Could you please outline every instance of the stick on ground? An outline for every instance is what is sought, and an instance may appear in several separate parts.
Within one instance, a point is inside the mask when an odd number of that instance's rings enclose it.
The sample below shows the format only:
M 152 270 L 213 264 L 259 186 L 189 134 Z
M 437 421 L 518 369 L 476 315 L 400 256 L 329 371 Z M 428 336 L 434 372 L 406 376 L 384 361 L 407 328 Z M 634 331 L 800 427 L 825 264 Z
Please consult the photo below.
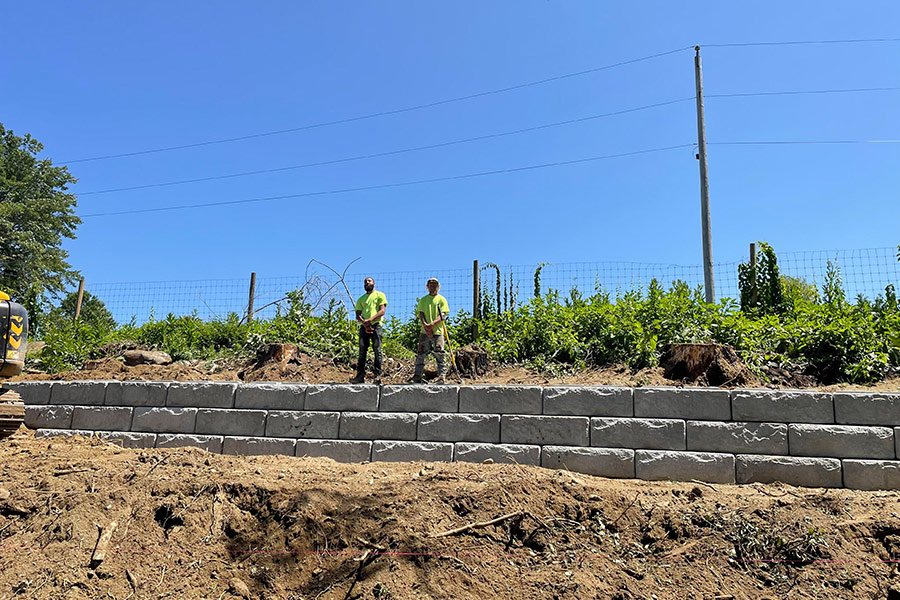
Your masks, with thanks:
M 433 538 L 447 537 L 448 536 L 455 535 L 476 529 L 479 529 L 498 524 L 510 519 L 526 515 L 525 511 L 517 511 L 517 512 L 506 514 L 489 521 L 472 523 L 458 528 L 427 536 Z

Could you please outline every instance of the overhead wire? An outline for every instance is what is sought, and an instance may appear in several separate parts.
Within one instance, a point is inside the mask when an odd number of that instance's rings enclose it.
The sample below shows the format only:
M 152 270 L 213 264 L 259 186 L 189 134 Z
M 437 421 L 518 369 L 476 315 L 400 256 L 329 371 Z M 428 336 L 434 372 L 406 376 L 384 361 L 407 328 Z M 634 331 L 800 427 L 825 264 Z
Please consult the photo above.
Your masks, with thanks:
M 701 44 L 700 47 L 716 47 L 720 48 L 733 47 L 775 46 L 794 45 L 836 44 L 867 43 L 900 42 L 900 38 L 861 38 L 857 39 L 821 40 L 794 40 L 784 41 L 762 42 L 729 43 L 709 44 Z

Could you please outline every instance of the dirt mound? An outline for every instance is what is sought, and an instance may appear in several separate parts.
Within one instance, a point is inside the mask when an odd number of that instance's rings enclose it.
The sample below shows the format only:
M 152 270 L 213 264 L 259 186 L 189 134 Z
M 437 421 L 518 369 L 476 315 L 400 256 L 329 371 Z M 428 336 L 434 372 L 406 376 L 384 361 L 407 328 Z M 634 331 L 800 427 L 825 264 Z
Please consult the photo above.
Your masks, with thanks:
M 281 457 L 227 457 L 190 449 L 128 451 L 95 439 L 36 439 L 24 429 L 0 445 L 0 598 L 201 598 L 308 599 L 507 598 L 720 598 L 883 598 L 900 577 L 890 561 L 900 559 L 900 520 L 897 493 L 808 490 L 783 486 L 723 486 L 616 481 L 516 465 L 434 464 L 339 464 L 328 460 Z M 102 533 L 111 531 L 103 560 L 90 566 Z

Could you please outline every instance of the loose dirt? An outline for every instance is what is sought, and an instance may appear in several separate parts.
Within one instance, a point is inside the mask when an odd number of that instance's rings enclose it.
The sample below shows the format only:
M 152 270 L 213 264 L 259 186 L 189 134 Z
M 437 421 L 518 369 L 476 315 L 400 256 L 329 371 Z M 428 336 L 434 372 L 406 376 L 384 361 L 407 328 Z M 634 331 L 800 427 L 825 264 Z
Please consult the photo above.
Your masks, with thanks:
M 0 445 L 0 598 L 68 599 L 103 598 L 202 599 L 296 599 L 529 598 L 606 599 L 895 598 L 900 591 L 900 506 L 898 493 L 808 489 L 777 485 L 736 486 L 612 480 L 518 465 L 406 463 L 339 464 L 326 459 L 220 456 L 193 449 L 126 450 L 94 438 L 40 438 L 23 429 Z M 103 560 L 91 561 L 101 536 L 108 539 Z

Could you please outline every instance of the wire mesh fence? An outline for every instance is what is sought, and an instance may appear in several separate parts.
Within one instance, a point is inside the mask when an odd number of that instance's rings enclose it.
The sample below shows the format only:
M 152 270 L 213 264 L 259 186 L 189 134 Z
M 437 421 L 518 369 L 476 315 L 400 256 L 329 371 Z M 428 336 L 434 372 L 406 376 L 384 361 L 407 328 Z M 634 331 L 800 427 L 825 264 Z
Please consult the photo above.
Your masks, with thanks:
M 452 312 L 473 310 L 473 267 L 439 270 L 371 273 L 350 272 L 343 278 L 325 268 L 315 269 L 302 275 L 257 279 L 254 298 L 255 318 L 270 318 L 287 307 L 286 294 L 303 288 L 304 298 L 320 310 L 330 302 L 340 303 L 352 314 L 354 299 L 363 293 L 363 279 L 368 276 L 375 278 L 377 288 L 388 297 L 388 314 L 404 320 L 413 315 L 417 300 L 426 293 L 425 284 L 428 278 L 435 277 L 441 281 L 441 293 L 447 298 Z M 105 303 L 119 323 L 134 319 L 138 324 L 170 314 L 195 314 L 202 318 L 222 318 L 231 313 L 246 315 L 249 299 L 249 277 L 230 279 L 87 284 L 86 289 Z M 683 281 L 695 289 L 703 285 L 703 266 L 628 262 L 543 263 L 540 272 L 540 293 L 553 289 L 567 297 L 575 288 L 587 297 L 599 289 L 615 295 L 646 288 L 654 278 L 666 288 L 676 281 Z M 852 298 L 860 294 L 872 298 L 882 293 L 888 284 L 900 286 L 900 268 L 895 247 L 866 249 L 780 253 L 778 263 L 782 274 L 802 280 L 821 289 L 830 262 L 839 268 L 847 296 Z M 535 275 L 538 265 L 495 265 L 481 261 L 479 270 L 481 290 L 489 294 L 493 303 L 509 306 L 527 301 L 535 292 Z M 737 298 L 739 294 L 737 270 L 739 261 L 714 264 L 716 298 Z

